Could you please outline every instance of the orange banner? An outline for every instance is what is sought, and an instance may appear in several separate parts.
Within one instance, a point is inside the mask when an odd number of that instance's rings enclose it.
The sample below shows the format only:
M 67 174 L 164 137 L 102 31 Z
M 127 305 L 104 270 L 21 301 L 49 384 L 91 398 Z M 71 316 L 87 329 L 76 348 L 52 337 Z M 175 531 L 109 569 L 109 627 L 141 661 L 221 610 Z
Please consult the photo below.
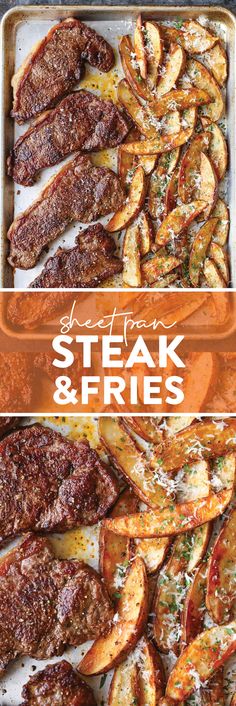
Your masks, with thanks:
M 34 291 L 19 292 L 5 291 L 0 293 L 0 315 L 1 319 L 0 342 L 0 413 L 7 413 L 102 413 L 143 414 L 164 413 L 224 413 L 236 411 L 236 338 L 235 329 L 236 293 L 232 291 L 177 291 L 143 292 L 102 290 L 98 291 Z

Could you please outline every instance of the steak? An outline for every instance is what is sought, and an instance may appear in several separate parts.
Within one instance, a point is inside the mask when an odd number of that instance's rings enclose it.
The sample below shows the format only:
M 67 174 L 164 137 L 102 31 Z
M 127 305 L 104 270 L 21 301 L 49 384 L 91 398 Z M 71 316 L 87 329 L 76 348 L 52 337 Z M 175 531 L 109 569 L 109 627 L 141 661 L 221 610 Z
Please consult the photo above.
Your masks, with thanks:
M 73 160 L 66 164 L 46 186 L 37 200 L 23 213 L 15 219 L 8 232 L 8 237 L 10 241 L 10 253 L 9 262 L 12 266 L 27 269 L 34 267 L 42 252 L 50 242 L 56 239 L 72 221 L 77 220 L 84 223 L 89 223 L 103 216 L 119 209 L 125 198 L 119 179 L 116 174 L 109 169 L 102 167 L 94 167 L 87 156 L 77 155 Z
M 129 126 L 116 105 L 111 100 L 103 100 L 90 92 L 81 90 L 73 93 L 62 100 L 55 108 L 44 115 L 18 139 L 7 161 L 8 173 L 18 184 L 31 185 L 35 182 L 35 175 L 42 169 L 60 162 L 65 156 L 75 151 L 91 151 L 114 147 L 121 143 L 129 131 Z
M 108 72 L 114 66 L 114 56 L 113 49 L 106 40 L 78 19 L 69 18 L 53 26 L 46 36 L 33 50 L 19 70 L 13 77 L 12 82 L 14 96 L 13 109 L 11 115 L 21 124 L 56 103 L 58 99 L 70 91 L 76 82 L 80 80 L 82 74 L 84 61 L 88 61 L 90 65 L 104 72 Z
M 118 485 L 114 475 L 107 465 L 102 462 L 96 451 L 92 449 L 86 440 L 75 442 L 64 437 L 60 433 L 38 424 L 27 427 L 20 428 L 3 439 L 0 443 L 0 540 L 2 541 L 26 531 L 64 531 L 82 525 L 92 525 L 102 518 L 114 503 L 118 495 Z
M 95 639 L 109 628 L 113 613 L 110 600 L 105 587 L 98 573 L 83 562 L 75 560 L 61 560 L 55 559 L 49 540 L 33 535 L 27 535 L 25 539 L 2 559 L 0 566 L 0 673 L 4 670 L 10 661 L 18 656 L 28 655 L 36 659 L 45 659 L 62 654 L 66 645 L 76 646 L 90 639 Z
M 96 701 L 94 697 L 92 689 L 82 680 L 78 673 L 67 661 L 64 660 L 55 664 L 48 665 L 46 668 L 30 678 L 27 684 L 23 687 L 22 694 L 23 702 L 20 706 L 96 706 Z
M 116 274 L 120 273 L 123 269 L 123 265 L 121 260 L 114 256 L 114 252 L 116 248 L 114 241 L 106 232 L 102 225 L 98 223 L 90 227 L 76 238 L 77 245 L 69 249 L 59 248 L 53 257 L 48 259 L 42 271 L 29 287 L 34 288 L 90 288 L 97 287 L 99 283 Z
M 6 417 L 0 417 L 0 438 L 1 438 L 10 431 L 14 428 L 18 426 L 20 419 L 19 417 L 10 417 L 4 416 Z

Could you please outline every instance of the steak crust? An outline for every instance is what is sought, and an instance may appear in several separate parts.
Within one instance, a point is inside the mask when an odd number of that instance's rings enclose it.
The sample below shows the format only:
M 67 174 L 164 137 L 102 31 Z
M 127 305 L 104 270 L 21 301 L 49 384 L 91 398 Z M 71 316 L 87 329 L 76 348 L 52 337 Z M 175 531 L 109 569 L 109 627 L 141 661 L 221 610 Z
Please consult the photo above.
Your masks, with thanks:
M 100 577 L 96 571 L 82 561 L 70 560 L 60 560 L 55 558 L 49 540 L 33 535 L 28 535 L 21 543 L 4 557 L 0 565 L 0 630 L 1 634 L 0 651 L 0 672 L 2 673 L 10 661 L 18 656 L 28 655 L 37 659 L 45 659 L 62 654 L 66 645 L 76 646 L 90 639 L 95 639 L 109 628 L 113 613 L 109 597 Z
M 95 450 L 91 449 L 87 441 L 73 442 L 59 433 L 40 424 L 35 424 L 29 427 L 23 427 L 4 438 L 0 444 L 0 541 L 28 531 L 63 531 L 81 525 L 92 525 L 102 518 L 118 497 L 118 485 L 114 475 L 107 465 L 103 463 Z
M 113 255 L 116 248 L 114 241 L 106 232 L 102 225 L 98 223 L 90 227 L 76 238 L 77 245 L 70 249 L 59 248 L 53 257 L 48 259 L 42 271 L 36 279 L 30 285 L 31 288 L 89 288 L 97 287 L 99 283 L 116 274 L 120 273 L 123 268 L 122 261 Z
M 60 98 L 71 90 L 72 86 L 81 78 L 84 61 L 88 61 L 90 65 L 104 72 L 108 72 L 114 66 L 114 51 L 107 41 L 96 32 L 78 19 L 69 18 L 53 26 L 46 36 L 36 47 L 28 57 L 17 73 L 13 77 L 12 82 L 14 97 L 12 115 L 18 123 L 22 123 L 51 106 Z
M 8 238 L 10 242 L 10 253 L 9 262 L 12 266 L 27 269 L 34 267 L 42 252 L 50 242 L 54 240 L 63 233 L 68 224 L 75 220 L 85 223 L 89 223 L 111 212 L 118 210 L 124 200 L 124 193 L 117 175 L 109 169 L 102 167 L 94 167 L 87 156 L 77 155 L 74 159 L 64 166 L 54 178 L 48 183 L 38 199 L 23 213 L 15 219 L 8 232 Z
M 81 678 L 78 673 L 67 661 L 64 660 L 55 664 L 49 665 L 46 668 L 30 678 L 27 684 L 23 687 L 22 694 L 23 702 L 20 706 L 96 706 L 96 701 L 92 690 Z
M 111 100 L 103 100 L 90 92 L 81 90 L 73 93 L 62 100 L 55 108 L 44 115 L 18 139 L 7 161 L 8 173 L 18 184 L 31 185 L 35 182 L 35 175 L 42 169 L 60 162 L 65 156 L 75 151 L 92 151 L 118 146 L 127 135 L 129 128 L 125 119 L 117 107 Z

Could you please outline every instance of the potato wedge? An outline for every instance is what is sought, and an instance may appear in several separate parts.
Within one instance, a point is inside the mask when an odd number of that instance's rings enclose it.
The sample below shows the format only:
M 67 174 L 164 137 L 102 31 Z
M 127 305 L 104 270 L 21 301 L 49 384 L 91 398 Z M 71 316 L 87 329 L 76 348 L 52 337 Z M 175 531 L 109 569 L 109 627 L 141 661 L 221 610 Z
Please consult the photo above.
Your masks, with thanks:
M 181 130 L 175 134 L 165 134 L 161 135 L 157 138 L 152 140 L 146 140 L 134 142 L 129 144 L 123 143 L 122 147 L 124 151 L 131 154 L 140 155 L 156 155 L 163 152 L 169 152 L 174 149 L 179 147 L 186 143 L 191 137 L 193 132 L 194 127 L 190 127 L 185 130 Z
M 160 699 L 158 703 L 158 706 L 176 706 L 176 701 L 175 701 L 169 697 L 165 695 L 165 696 Z M 178 706 L 184 706 L 183 702 L 178 702 Z
M 132 550 L 133 546 L 128 538 L 122 537 L 108 531 L 101 525 L 99 544 L 99 564 L 100 572 L 104 579 L 108 592 L 113 600 L 117 599 L 121 587 L 132 555 Z M 130 488 L 123 491 L 117 501 L 110 515 L 112 518 L 117 517 L 137 511 L 138 507 L 138 499 Z
M 227 169 L 228 157 L 228 153 L 227 144 L 224 136 L 220 128 L 217 124 L 213 123 L 206 127 L 206 132 L 210 134 L 209 151 L 209 156 L 213 165 L 218 180 L 222 180 L 225 175 Z
M 143 453 L 137 447 L 134 441 L 127 432 L 121 422 L 113 417 L 104 417 L 99 419 L 99 433 L 101 440 L 116 466 L 123 474 L 128 482 L 133 488 L 135 493 L 148 505 L 152 507 L 156 507 L 166 502 L 166 495 L 163 488 L 156 483 L 154 474 L 150 469 Z
M 197 571 L 186 595 L 182 616 L 182 630 L 181 641 L 183 646 L 187 645 L 195 639 L 199 633 L 201 633 L 204 627 L 204 617 L 206 609 L 205 604 L 206 585 L 207 567 L 206 561 L 203 561 Z
M 219 289 L 226 288 L 226 283 L 214 261 L 209 258 L 206 258 L 204 263 L 204 267 L 203 271 L 207 284 L 209 288 L 215 288 Z
M 153 238 L 153 229 L 151 220 L 146 212 L 142 211 L 139 216 L 138 220 L 139 234 L 139 242 L 140 254 L 142 258 L 149 253 L 151 249 Z
M 232 489 L 224 490 L 217 494 L 211 493 L 207 498 L 177 505 L 172 505 L 165 507 L 161 510 L 146 511 L 123 517 L 112 519 L 109 518 L 104 521 L 105 526 L 112 531 L 125 536 L 136 538 L 163 537 L 181 534 L 206 523 L 219 516 L 230 503 L 232 496 Z
M 129 194 L 124 206 L 115 213 L 106 226 L 106 230 L 109 232 L 115 232 L 123 229 L 129 225 L 136 217 L 142 208 L 146 194 L 146 183 L 144 171 L 141 166 L 138 166 L 135 171 L 130 186 Z
M 181 471 L 181 477 L 180 484 L 177 484 L 176 493 L 176 499 L 178 503 L 188 502 L 194 500 L 204 497 L 207 497 L 210 492 L 210 471 L 209 462 L 204 460 L 196 461 L 196 462 L 184 465 Z M 200 535 L 201 539 L 202 544 L 202 535 Z M 196 563 L 200 563 L 198 559 Z
M 224 109 L 224 101 L 219 86 L 212 75 L 203 64 L 195 59 L 188 59 L 186 66 L 186 70 L 194 86 L 207 92 L 211 99 L 208 105 L 204 104 L 204 110 L 201 111 L 202 115 L 207 119 L 206 122 L 217 122 L 222 116 Z
M 147 260 L 141 264 L 142 284 L 145 285 L 149 285 L 157 281 L 158 278 L 170 272 L 181 264 L 181 261 L 177 257 L 173 255 L 163 254 L 163 250 L 161 255 L 159 251 L 152 257 Z
M 165 70 L 163 74 L 160 79 L 156 88 L 156 95 L 158 99 L 175 88 L 176 83 L 183 72 L 185 67 L 186 61 L 186 57 L 185 52 L 183 48 L 177 44 L 172 45 L 169 57 L 165 66 Z
M 204 261 L 216 227 L 218 222 L 218 218 L 211 218 L 202 226 L 196 235 L 192 245 L 189 262 L 189 275 L 191 282 L 194 287 L 199 287 L 199 278 L 204 266 Z
M 123 79 L 118 83 L 117 96 L 119 101 L 124 107 L 142 134 L 149 139 L 155 139 L 158 135 L 158 130 L 155 126 L 156 122 L 158 126 L 158 121 L 153 113 L 145 108 L 139 101 L 133 92 L 127 80 Z
M 151 174 L 155 167 L 158 155 L 142 155 L 134 157 L 134 154 L 133 156 L 137 163 L 137 165 L 141 165 L 144 170 L 145 174 L 147 175 Z
M 155 574 L 162 565 L 167 553 L 170 546 L 171 540 L 169 537 L 165 537 L 161 538 L 156 538 L 148 539 L 136 540 L 135 547 L 135 555 L 140 556 L 143 560 L 145 564 L 148 575 Z
M 165 276 L 160 276 L 154 283 L 150 284 L 150 288 L 155 288 L 159 289 L 168 288 L 178 279 L 178 272 L 174 272 L 176 273 L 168 274 Z
M 208 219 L 212 211 L 216 202 L 218 193 L 218 183 L 215 171 L 212 163 L 209 157 L 202 151 L 200 159 L 200 178 L 199 199 L 201 200 L 205 199 L 208 205 L 204 211 L 202 215 L 204 219 Z
M 142 79 L 146 80 L 147 76 L 147 61 L 145 45 L 144 38 L 144 28 L 142 24 L 142 18 L 140 13 L 137 19 L 134 34 L 134 49 L 136 56 L 136 60 L 138 64 L 140 73 Z
M 160 419 L 152 416 L 148 417 L 142 416 L 144 417 L 138 416 L 139 417 L 124 418 L 124 423 L 127 421 L 131 426 L 135 432 L 145 440 L 155 444 L 160 444 L 162 441 L 162 432 L 159 427 L 159 423 Z
M 232 607 L 236 597 L 235 574 L 236 529 L 236 508 L 234 508 L 225 522 L 218 536 L 213 548 L 209 563 L 207 579 L 207 584 L 206 605 L 216 623 L 225 623 L 229 621 Z
M 139 96 L 148 101 L 153 101 L 153 95 L 151 91 L 148 86 L 147 82 L 143 80 L 141 76 L 139 67 L 138 62 L 134 59 L 135 54 L 131 39 L 128 35 L 124 35 L 120 41 L 119 50 L 122 64 L 125 76 L 133 91 L 135 91 Z
M 208 352 L 190 353 L 188 357 L 186 367 L 184 373 L 184 383 L 183 387 L 184 393 L 184 401 L 172 410 L 175 412 L 181 413 L 187 410 L 191 413 L 199 413 L 204 409 L 207 402 L 212 396 L 217 382 L 218 360 L 217 356 L 214 353 Z M 202 384 L 198 384 L 200 380 Z
M 160 657 L 151 642 L 144 636 L 137 645 L 134 654 L 134 658 L 139 666 L 139 677 L 140 697 L 139 706 L 155 706 L 159 703 L 159 699 L 162 695 L 164 690 L 164 671 Z
M 126 579 L 118 606 L 118 620 L 112 626 L 110 630 L 107 634 L 100 637 L 95 641 L 78 666 L 78 670 L 81 674 L 90 675 L 105 673 L 114 667 L 118 666 L 124 659 L 134 648 L 142 633 L 148 616 L 148 585 L 146 572 L 144 562 L 138 556 L 133 561 Z
M 214 243 L 215 242 L 222 246 L 226 244 L 228 238 L 229 228 L 229 212 L 228 208 L 226 204 L 222 199 L 218 199 L 214 208 L 211 215 L 213 217 L 219 219 L 213 236 Z
M 137 665 L 131 660 L 128 659 L 115 669 L 109 691 L 108 702 L 108 706 L 124 706 L 125 703 L 128 706 L 141 703 L 139 701 L 140 692 L 139 685 L 138 670 Z
M 177 661 L 169 677 L 166 691 L 167 695 L 179 701 L 182 699 L 187 699 L 196 688 L 198 688 L 199 682 L 208 680 L 211 675 L 221 667 L 231 654 L 235 653 L 236 647 L 236 621 L 233 621 L 225 626 L 217 626 L 203 632 L 189 645 L 185 649 Z
M 173 240 L 184 230 L 189 226 L 192 221 L 196 219 L 199 214 L 203 211 L 206 206 L 206 202 L 203 200 L 195 200 L 189 204 L 185 204 L 178 206 L 166 217 L 157 231 L 155 240 L 156 244 L 160 246 L 164 245 L 171 240 Z
M 189 54 L 201 54 L 211 49 L 218 42 L 218 38 L 206 30 L 200 23 L 195 20 L 186 20 L 178 29 L 171 27 L 161 26 L 161 32 L 166 42 L 178 42 Z
M 167 441 L 161 460 L 164 471 L 170 471 L 175 470 L 192 461 L 204 458 L 206 459 L 224 455 L 231 451 L 236 451 L 236 420 L 233 418 L 227 418 L 223 429 L 213 421 L 206 420 L 193 424 L 177 434 L 174 439 L 172 437 L 171 442 Z
M 215 242 L 211 242 L 208 252 L 209 257 L 214 261 L 220 273 L 225 281 L 227 286 L 229 282 L 229 269 L 228 258 L 227 253 L 223 250 L 222 246 L 219 245 Z
M 154 171 L 151 176 L 148 192 L 148 208 L 150 215 L 153 219 L 162 218 L 164 207 L 165 196 L 169 181 L 169 177 L 175 168 L 178 162 L 180 151 L 180 147 L 170 152 L 162 154 L 159 158 L 156 169 Z
M 223 668 L 216 671 L 212 679 L 210 679 L 206 686 L 201 688 L 200 692 L 201 694 L 201 702 L 202 706 L 225 706 L 224 681 L 224 677 Z
M 158 99 L 158 101 L 154 103 L 155 109 L 155 114 L 158 119 L 165 115 L 169 112 L 177 110 L 183 111 L 191 107 L 197 106 L 201 106 L 205 105 L 210 104 L 211 98 L 210 94 L 205 90 L 201 88 L 196 87 L 196 88 L 179 89 L 171 90 Z
M 166 418 L 165 422 L 164 436 L 168 438 L 168 436 L 177 434 L 177 433 L 190 426 L 195 419 L 196 417 L 192 415 L 182 417 L 178 416 L 168 417 Z
M 163 215 L 165 219 L 171 211 L 175 209 L 177 205 L 178 191 L 179 168 L 178 165 L 173 172 L 167 186 L 165 193 Z
M 200 173 L 201 153 L 208 150 L 210 139 L 209 135 L 205 132 L 203 132 L 194 136 L 194 137 L 182 158 L 180 164 L 179 178 L 178 187 L 179 195 L 183 203 L 189 203 L 199 193 L 200 179 Z
M 219 40 L 215 45 L 215 46 L 210 49 L 204 54 L 204 58 L 208 67 L 212 73 L 217 82 L 221 86 L 223 86 L 227 79 L 227 58 L 226 51 Z
M 236 706 L 236 691 L 232 698 L 230 704 L 230 706 Z
M 137 221 L 128 227 L 125 234 L 123 244 L 123 283 L 131 287 L 141 287 L 141 276 L 140 253 L 139 245 L 140 241 L 140 236 L 139 227 Z
M 157 83 L 159 67 L 162 63 L 163 53 L 163 44 L 159 27 L 157 23 L 153 21 L 153 22 L 148 21 L 145 23 L 146 35 L 146 47 L 148 55 L 148 75 L 147 80 L 151 90 L 155 87 Z
M 117 159 L 118 173 L 120 178 L 123 186 L 126 190 L 129 186 L 136 166 L 134 155 L 130 155 L 122 150 L 122 145 L 118 146 Z M 139 129 L 135 127 L 130 130 L 127 136 L 125 142 L 132 142 L 136 140 L 140 139 L 140 134 Z

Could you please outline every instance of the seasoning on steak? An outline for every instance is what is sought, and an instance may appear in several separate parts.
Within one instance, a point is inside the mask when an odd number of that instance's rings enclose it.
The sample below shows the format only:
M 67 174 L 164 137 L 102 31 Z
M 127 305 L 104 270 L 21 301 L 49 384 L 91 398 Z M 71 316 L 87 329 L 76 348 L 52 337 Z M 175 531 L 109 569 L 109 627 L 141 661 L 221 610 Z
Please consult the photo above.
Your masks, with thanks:
M 4 438 L 0 443 L 0 541 L 30 530 L 35 531 L 63 531 L 81 525 L 92 525 L 102 518 L 118 497 L 118 485 L 114 475 L 107 465 L 103 463 L 96 451 L 91 448 L 87 440 L 73 442 L 59 433 L 38 423 L 29 427 L 23 427 Z
M 91 688 L 81 678 L 78 673 L 66 660 L 46 666 L 46 668 L 30 678 L 27 684 L 23 687 L 22 694 L 23 702 L 20 706 L 96 706 L 96 701 Z
M 49 540 L 30 534 L 1 560 L 0 569 L 0 673 L 4 670 L 10 661 L 18 656 L 28 655 L 36 659 L 45 659 L 62 654 L 66 645 L 76 646 L 90 639 L 95 639 L 109 628 L 113 613 L 110 600 L 105 587 L 98 573 L 83 562 L 75 560 L 60 560 L 55 558 Z
M 98 223 L 90 227 L 76 238 L 77 245 L 69 249 L 60 248 L 56 251 L 55 255 L 48 259 L 42 271 L 29 287 L 33 288 L 90 288 L 97 287 L 99 283 L 116 274 L 120 273 L 123 268 L 122 261 L 113 255 L 116 248 L 114 241 L 106 232 L 102 225 Z
M 104 72 L 108 72 L 114 66 L 114 56 L 113 49 L 106 40 L 78 19 L 69 18 L 53 26 L 44 39 L 36 46 L 12 79 L 14 97 L 12 115 L 21 124 L 56 103 L 58 99 L 70 91 L 75 83 L 81 79 L 84 61 L 88 61 L 90 65 Z
M 68 224 L 75 220 L 85 223 L 89 223 L 111 212 L 118 210 L 123 203 L 125 197 L 118 177 L 114 172 L 104 167 L 94 167 L 87 156 L 77 155 L 74 159 L 64 166 L 54 178 L 46 186 L 37 200 L 23 213 L 15 219 L 8 232 L 8 237 L 10 241 L 10 253 L 9 262 L 12 266 L 27 269 L 34 267 L 41 253 L 51 241 L 55 240 L 59 235 L 63 233 Z
M 103 100 L 90 92 L 81 90 L 73 93 L 62 100 L 55 108 L 44 115 L 18 139 L 7 161 L 8 173 L 17 183 L 30 186 L 34 183 L 36 174 L 42 169 L 60 162 L 65 156 L 75 151 L 93 151 L 118 146 L 127 135 L 129 126 L 116 105 L 111 100 Z
M 20 420 L 19 417 L 1 416 L 0 419 L 0 438 L 1 438 L 10 431 L 16 427 L 17 427 Z

